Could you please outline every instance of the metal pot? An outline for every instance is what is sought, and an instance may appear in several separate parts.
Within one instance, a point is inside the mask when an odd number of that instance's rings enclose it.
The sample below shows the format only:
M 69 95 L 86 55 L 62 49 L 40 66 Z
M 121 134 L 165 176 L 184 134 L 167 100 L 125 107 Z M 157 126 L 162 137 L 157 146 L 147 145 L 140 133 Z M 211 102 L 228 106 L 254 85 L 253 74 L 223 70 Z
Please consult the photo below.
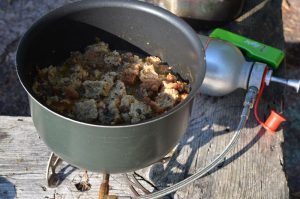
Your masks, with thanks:
M 28 94 L 33 122 L 41 138 L 49 148 L 67 162 L 80 168 L 98 172 L 113 173 L 128 172 L 148 166 L 164 157 L 179 141 L 188 126 L 191 109 L 192 101 L 204 78 L 205 72 L 204 52 L 200 41 L 196 33 L 184 21 L 172 14 L 162 9 L 146 3 L 128 0 L 87 0 L 70 4 L 53 11 L 40 19 L 30 28 L 21 41 L 17 53 L 17 70 L 20 80 Z M 187 99 L 168 112 L 150 120 L 131 125 L 113 126 L 95 125 L 76 121 L 58 114 L 48 108 L 36 98 L 32 90 L 32 86 L 35 67 L 44 67 L 62 62 L 68 56 L 71 51 L 79 50 L 94 42 L 96 37 L 110 44 L 111 49 L 133 51 L 139 53 L 145 53 L 159 56 L 170 64 L 175 66 L 175 70 L 190 81 L 192 91 Z
M 246 0 L 144 0 L 147 2 L 155 4 L 160 6 L 164 8 L 181 17 L 196 19 L 208 21 L 226 21 L 231 20 L 237 17 L 241 12 L 243 7 Z

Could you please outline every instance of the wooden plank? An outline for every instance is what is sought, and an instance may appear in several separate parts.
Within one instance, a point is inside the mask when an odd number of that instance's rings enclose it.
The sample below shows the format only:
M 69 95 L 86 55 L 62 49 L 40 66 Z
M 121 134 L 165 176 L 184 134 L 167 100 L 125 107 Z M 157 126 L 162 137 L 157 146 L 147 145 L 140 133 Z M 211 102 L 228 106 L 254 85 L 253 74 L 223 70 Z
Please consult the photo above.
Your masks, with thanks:
M 193 184 L 179 191 L 175 195 L 181 198 L 286 198 L 288 192 L 286 182 L 282 168 L 282 154 L 280 145 L 282 141 L 282 133 L 276 135 L 266 134 L 257 135 L 259 128 L 253 119 L 244 131 L 242 138 L 237 146 L 222 168 L 199 180 Z M 76 190 L 74 184 L 80 180 L 82 172 L 64 163 L 63 167 L 66 167 L 64 173 L 69 173 L 58 188 L 54 189 L 46 188 L 45 179 L 45 170 L 48 157 L 50 153 L 45 145 L 39 139 L 30 118 L 26 117 L 22 118 L 1 116 L 0 121 L 0 177 L 0 198 L 52 198 L 97 198 L 98 189 L 102 176 L 98 173 L 89 173 L 92 190 L 83 193 Z M 217 99 L 198 95 L 195 100 L 195 104 L 190 126 L 171 160 L 164 165 L 158 163 L 151 167 L 138 172 L 153 182 L 159 189 L 183 179 L 208 163 L 222 150 L 229 141 L 240 115 L 242 99 L 243 92 Z M 111 193 L 119 195 L 126 195 L 130 194 L 122 175 L 113 175 L 111 179 Z
M 250 122 L 244 130 L 238 145 L 230 154 L 224 164 L 220 169 L 215 170 L 209 175 L 197 181 L 191 185 L 179 191 L 175 194 L 183 198 L 284 198 L 288 198 L 288 191 L 285 176 L 282 167 L 283 163 L 281 145 L 283 141 L 281 132 L 275 135 L 267 133 L 259 132 L 260 128 L 255 121 L 251 117 Z M 155 183 L 160 188 L 179 181 L 196 172 L 196 170 L 203 167 L 215 158 L 218 153 L 220 153 L 230 140 L 239 119 L 239 115 L 241 111 L 242 98 L 236 96 L 242 96 L 241 91 L 239 95 L 233 94 L 220 99 L 205 97 L 197 97 L 195 101 L 194 112 L 189 129 L 178 147 L 176 154 L 167 165 L 162 165 L 156 164 L 155 172 L 151 171 L 150 177 Z
M 86 198 L 97 198 L 98 191 L 102 178 L 102 174 L 98 173 L 89 173 L 91 188 L 88 192 L 79 192 L 74 185 L 80 181 L 83 173 L 84 172 L 71 166 L 64 162 L 60 168 L 62 168 L 61 177 L 65 178 L 62 183 L 58 188 L 53 189 L 46 186 L 45 171 L 50 152 L 39 138 L 34 127 L 30 117 L 16 117 L 0 116 L 0 199 L 7 199 L 17 198 L 26 199 L 53 198 L 57 199 Z M 111 192 L 120 195 L 128 194 L 128 188 L 126 189 L 122 175 L 113 175 L 111 182 Z

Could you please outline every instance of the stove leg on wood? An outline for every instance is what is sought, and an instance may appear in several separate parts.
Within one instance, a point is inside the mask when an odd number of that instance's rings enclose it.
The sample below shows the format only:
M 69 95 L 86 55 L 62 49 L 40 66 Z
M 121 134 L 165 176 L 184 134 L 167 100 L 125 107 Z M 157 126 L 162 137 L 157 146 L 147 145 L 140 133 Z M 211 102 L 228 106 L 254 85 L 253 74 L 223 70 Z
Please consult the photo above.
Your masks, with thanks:
M 46 176 L 47 186 L 51 188 L 57 187 L 60 183 L 60 179 L 58 175 L 55 170 L 61 164 L 63 160 L 55 154 L 53 153 L 51 153 L 50 158 L 49 158 L 46 170 Z

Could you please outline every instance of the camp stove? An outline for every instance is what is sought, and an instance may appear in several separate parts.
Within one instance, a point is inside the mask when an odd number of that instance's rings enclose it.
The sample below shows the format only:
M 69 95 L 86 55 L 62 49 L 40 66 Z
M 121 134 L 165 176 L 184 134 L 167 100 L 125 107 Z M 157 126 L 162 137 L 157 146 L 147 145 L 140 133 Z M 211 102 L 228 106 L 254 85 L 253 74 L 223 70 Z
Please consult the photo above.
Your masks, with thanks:
M 259 102 L 265 86 L 273 82 L 279 83 L 293 88 L 299 93 L 300 84 L 300 80 L 291 80 L 275 77 L 273 75 L 273 70 L 278 69 L 284 57 L 284 53 L 280 50 L 227 31 L 220 29 L 216 29 L 211 33 L 209 37 L 201 35 L 199 37 L 204 46 L 206 58 L 206 74 L 202 85 L 199 92 L 206 95 L 213 96 L 221 96 L 226 95 L 240 88 L 247 90 L 247 92 L 244 103 L 244 107 L 239 124 L 232 139 L 223 152 L 219 155 L 207 166 L 186 179 L 163 190 L 152 193 L 143 186 L 139 181 L 135 172 L 124 175 L 127 180 L 129 188 L 135 196 L 134 198 L 159 198 L 175 191 L 203 176 L 224 161 L 229 150 L 234 146 L 237 141 L 250 113 L 250 109 L 254 108 L 254 113 L 256 118 L 263 128 L 272 133 L 275 133 L 277 129 L 286 119 L 273 109 L 268 119 L 264 122 L 260 119 L 257 111 Z M 46 174 L 47 183 L 49 187 L 54 187 L 59 185 L 59 179 L 56 170 L 62 159 L 53 153 L 52 153 L 49 159 Z M 126 197 L 109 196 L 109 174 L 103 174 L 103 181 L 100 187 L 99 195 L 99 199 L 110 198 L 128 199 L 133 197 L 125 196 Z M 160 161 L 167 161 L 173 155 L 171 154 Z M 146 195 L 139 195 L 141 191 Z
M 124 182 L 135 197 L 144 197 L 140 194 L 148 195 L 152 193 L 149 189 L 150 186 L 153 190 L 158 190 L 157 187 L 143 176 L 134 171 L 129 173 L 123 173 Z M 63 161 L 60 157 L 53 153 L 52 152 L 48 161 L 46 172 L 46 176 L 47 186 L 51 188 L 55 188 L 55 187 L 59 186 L 62 180 L 61 180 L 57 171 L 59 166 L 61 165 Z M 129 199 L 132 197 L 122 196 L 123 197 L 109 195 L 109 184 L 110 174 L 103 173 L 102 182 L 99 187 L 99 199 Z M 82 192 L 90 190 L 88 171 L 84 170 L 86 171 L 82 171 L 82 178 L 80 182 L 75 184 L 76 188 Z M 174 148 L 171 152 L 158 162 L 156 163 L 167 163 L 171 159 L 176 148 Z M 147 186 L 142 185 L 146 183 Z M 140 183 L 142 179 L 143 183 Z

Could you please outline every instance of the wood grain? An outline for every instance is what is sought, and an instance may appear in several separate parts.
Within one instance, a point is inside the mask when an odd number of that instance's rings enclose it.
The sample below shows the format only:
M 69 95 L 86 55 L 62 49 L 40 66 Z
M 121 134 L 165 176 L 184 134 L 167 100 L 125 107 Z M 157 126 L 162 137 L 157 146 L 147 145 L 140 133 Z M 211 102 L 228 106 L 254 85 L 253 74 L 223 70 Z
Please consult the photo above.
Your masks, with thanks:
M 219 169 L 215 170 L 209 175 L 199 180 L 174 194 L 174 198 L 283 198 L 287 198 L 288 193 L 286 180 L 282 168 L 282 153 L 281 149 L 282 137 L 282 131 L 275 135 L 267 133 L 259 133 L 260 127 L 251 119 L 235 149 Z M 60 175 L 64 179 L 58 188 L 52 189 L 46 187 L 45 178 L 46 163 L 50 152 L 38 137 L 30 117 L 16 117 L 0 116 L 0 198 L 83 198 L 97 198 L 98 191 L 102 176 L 98 173 L 89 173 L 92 189 L 86 192 L 77 192 L 75 184 L 81 180 L 82 171 L 64 163 Z M 186 134 L 179 144 L 170 161 L 164 164 L 159 163 L 137 172 L 153 183 L 157 188 L 161 189 L 187 177 L 210 162 L 225 146 L 229 142 L 237 123 L 241 109 L 242 97 L 244 93 L 241 91 L 222 98 L 214 98 L 198 95 L 195 100 L 190 126 Z M 130 194 L 123 175 L 112 175 L 110 183 L 110 193 L 123 196 Z

